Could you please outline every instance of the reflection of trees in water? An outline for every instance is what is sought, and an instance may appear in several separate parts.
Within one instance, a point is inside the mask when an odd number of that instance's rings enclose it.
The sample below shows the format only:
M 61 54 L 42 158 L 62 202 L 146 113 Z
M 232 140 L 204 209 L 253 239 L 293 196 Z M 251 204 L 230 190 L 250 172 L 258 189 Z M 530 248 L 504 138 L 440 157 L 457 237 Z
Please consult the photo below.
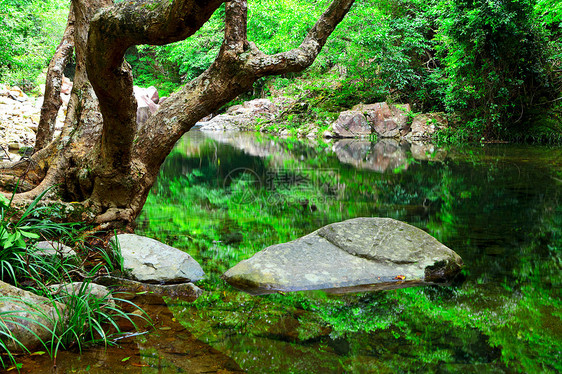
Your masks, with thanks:
M 378 147 L 384 151 L 376 157 L 376 144 L 344 146 L 346 157 L 358 156 L 345 163 L 336 146 L 310 147 L 303 141 L 275 139 L 276 158 L 252 156 L 232 143 L 227 144 L 208 139 L 190 153 L 174 151 L 163 168 L 159 182 L 147 204 L 145 216 L 156 217 L 164 213 L 172 222 L 150 221 L 145 230 L 189 250 L 194 257 L 201 261 L 210 277 L 206 286 L 210 299 L 201 299 L 186 319 L 207 333 L 202 339 L 231 352 L 237 358 L 262 365 L 277 364 L 260 361 L 265 350 L 273 360 L 286 352 L 288 338 L 272 334 L 287 309 L 300 310 L 297 322 L 309 315 L 307 331 L 314 331 L 313 326 L 327 327 L 335 339 L 319 334 L 314 341 L 326 346 L 328 353 L 319 353 L 318 346 L 296 340 L 290 340 L 296 349 L 333 364 L 337 370 L 380 366 L 381 370 L 442 370 L 482 367 L 486 370 L 505 370 L 504 359 L 513 369 L 530 372 L 556 369 L 557 356 L 562 349 L 558 329 L 562 307 L 560 300 L 562 237 L 561 187 L 557 181 L 561 168 L 556 154 L 542 150 L 496 146 L 449 151 L 446 158 L 430 161 L 414 157 L 412 148 L 390 144 Z M 298 294 L 274 295 L 262 300 L 244 320 L 235 319 L 242 303 L 249 308 L 251 301 L 225 288 L 217 278 L 221 272 L 269 245 L 294 239 L 329 223 L 358 216 L 387 216 L 413 224 L 431 233 L 462 256 L 466 264 L 465 277 L 452 287 L 415 289 L 367 295 L 363 298 L 318 298 Z M 247 168 L 256 172 L 263 184 L 243 184 L 256 197 L 245 204 L 238 204 L 223 186 L 224 177 L 235 168 Z M 248 331 L 239 338 L 220 339 L 224 334 L 236 336 L 236 328 L 215 324 L 230 315 Z M 387 162 L 389 166 L 383 171 L 363 166 L 374 160 Z M 243 352 L 236 351 L 243 340 L 262 343 Z M 305 173 L 316 173 L 291 182 L 285 179 Z M 344 359 L 336 353 L 342 344 L 347 347 Z M 326 181 L 333 189 L 320 188 L 316 181 Z M 394 160 L 405 160 L 407 168 L 395 166 Z M 256 146 L 265 149 L 268 138 L 260 140 Z M 301 359 L 290 356 L 280 366 Z M 366 357 L 363 367 L 356 357 Z M 268 176 L 277 182 L 268 187 Z M 377 306 L 384 305 L 385 314 Z

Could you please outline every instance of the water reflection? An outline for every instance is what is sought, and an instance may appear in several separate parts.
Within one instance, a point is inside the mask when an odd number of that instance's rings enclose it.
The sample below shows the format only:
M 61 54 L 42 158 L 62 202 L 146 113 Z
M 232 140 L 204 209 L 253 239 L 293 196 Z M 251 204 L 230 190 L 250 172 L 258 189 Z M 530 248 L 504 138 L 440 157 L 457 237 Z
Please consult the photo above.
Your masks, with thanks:
M 173 306 L 174 316 L 199 338 L 234 359 L 243 369 L 252 372 L 456 372 L 462 370 L 473 372 L 562 372 L 562 294 L 562 183 L 562 148 L 492 145 L 444 150 L 425 144 L 374 143 L 351 140 L 328 144 L 243 134 L 212 134 L 212 139 L 194 131 L 181 141 L 168 159 L 139 222 L 144 233 L 186 250 L 201 263 L 209 277 L 201 286 L 207 291 L 196 303 Z M 217 277 L 228 268 L 271 244 L 292 240 L 329 223 L 362 216 L 380 216 L 396 218 L 424 229 L 461 255 L 467 268 L 452 287 L 413 289 L 335 297 L 317 292 L 253 297 L 234 291 Z M 255 179 L 247 179 L 247 172 L 224 183 L 232 171 L 240 168 L 250 170 Z M 251 191 L 252 199 L 240 199 Z
M 335 142 L 332 149 L 337 156 L 340 162 L 352 165 L 356 168 L 384 172 L 388 170 L 394 170 L 398 168 L 407 169 L 409 162 L 406 152 L 408 147 L 406 143 L 401 144 L 397 141 L 392 139 L 384 139 L 377 142 L 373 142 L 350 139 L 343 139 Z
M 242 372 L 239 366 L 229 357 L 199 340 L 177 321 L 167 305 L 160 299 L 159 303 L 145 304 L 138 304 L 149 313 L 154 323 L 154 328 L 141 328 L 145 333 L 131 333 L 132 336 L 118 341 L 119 345 L 105 347 L 101 346 L 85 349 L 81 354 L 71 351 L 60 351 L 54 361 L 46 355 L 32 355 L 17 360 L 22 366 L 19 372 L 23 374 L 47 374 L 84 373 L 89 372 L 99 374 L 132 373 L 205 373 L 218 372 L 225 373 L 238 373 Z M 122 325 L 122 329 L 134 331 L 131 326 Z

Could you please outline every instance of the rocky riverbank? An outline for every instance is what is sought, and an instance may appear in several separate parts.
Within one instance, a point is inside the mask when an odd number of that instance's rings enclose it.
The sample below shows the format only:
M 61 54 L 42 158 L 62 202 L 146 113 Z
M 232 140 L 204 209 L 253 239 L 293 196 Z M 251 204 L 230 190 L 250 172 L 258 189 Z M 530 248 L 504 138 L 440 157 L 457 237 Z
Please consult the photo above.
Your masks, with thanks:
M 448 126 L 448 122 L 445 113 L 414 114 L 408 104 L 391 104 L 384 102 L 369 104 L 359 104 L 348 110 L 341 112 L 335 120 L 326 129 L 321 125 L 313 123 L 301 124 L 293 124 L 291 113 L 298 109 L 299 103 L 289 98 L 278 97 L 271 99 L 256 99 L 228 108 L 225 113 L 215 116 L 209 116 L 197 124 L 202 131 L 257 131 L 273 133 L 284 136 L 292 135 L 313 138 L 319 137 L 330 138 L 390 138 L 406 140 L 410 142 L 431 140 L 437 131 Z
M 39 96 L 33 97 L 26 94 L 17 86 L 12 87 L 0 84 L 0 156 L 3 161 L 18 161 L 25 152 L 26 148 L 33 147 L 40 119 L 41 107 L 43 103 L 43 97 Z M 65 80 L 61 92 L 61 96 L 63 103 L 59 111 L 56 124 L 56 131 L 61 131 L 63 126 L 66 111 L 72 85 L 69 80 Z M 45 89 L 41 88 L 41 92 Z
M 393 138 L 411 142 L 431 140 L 437 130 L 447 127 L 448 123 L 446 116 L 441 113 L 413 114 L 408 104 L 390 104 L 385 102 L 370 104 L 360 104 L 338 114 L 337 119 L 328 123 L 324 122 L 297 123 L 293 121 L 295 113 L 305 114 L 306 110 L 297 100 L 286 97 L 276 97 L 271 99 L 257 99 L 229 107 L 223 114 L 207 116 L 196 125 L 203 131 L 258 131 L 284 136 L 338 138 Z M 0 155 L 3 161 L 18 161 L 34 145 L 36 132 L 38 128 L 43 100 L 42 96 L 33 97 L 27 95 L 18 87 L 0 85 Z M 159 104 L 167 98 L 160 98 L 155 88 L 151 87 L 147 89 L 135 87 L 135 95 L 139 104 L 137 112 L 137 120 L 141 127 L 157 109 Z M 56 132 L 61 132 L 72 86 L 72 84 L 66 77 L 60 91 L 63 103 L 60 109 L 55 128 Z

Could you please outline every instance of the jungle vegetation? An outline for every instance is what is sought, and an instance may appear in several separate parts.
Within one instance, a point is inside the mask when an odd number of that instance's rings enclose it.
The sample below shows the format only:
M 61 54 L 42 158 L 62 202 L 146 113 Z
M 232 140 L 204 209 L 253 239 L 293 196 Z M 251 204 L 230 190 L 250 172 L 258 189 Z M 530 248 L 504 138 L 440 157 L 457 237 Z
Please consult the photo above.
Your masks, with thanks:
M 554 0 L 495 1 L 435 0 L 426 1 L 416 0 L 357 0 L 350 12 L 333 34 L 311 68 L 303 72 L 259 79 L 241 99 L 282 94 L 294 96 L 310 105 L 306 114 L 322 122 L 332 120 L 336 112 L 362 102 L 411 102 L 414 112 L 444 111 L 454 115 L 455 125 L 446 135 L 450 141 L 489 140 L 547 140 L 560 137 L 562 77 L 562 4 Z M 36 86 L 62 35 L 69 6 L 67 1 L 1 0 L 0 39 L 0 81 L 30 88 Z M 224 27 L 224 7 L 220 7 L 193 38 L 162 46 L 140 45 L 128 49 L 126 59 L 132 66 L 135 83 L 142 86 L 155 85 L 165 97 L 199 75 L 210 66 L 221 46 Z M 294 0 L 272 1 L 249 1 L 248 37 L 267 53 L 276 53 L 297 47 L 329 1 L 301 2 Z

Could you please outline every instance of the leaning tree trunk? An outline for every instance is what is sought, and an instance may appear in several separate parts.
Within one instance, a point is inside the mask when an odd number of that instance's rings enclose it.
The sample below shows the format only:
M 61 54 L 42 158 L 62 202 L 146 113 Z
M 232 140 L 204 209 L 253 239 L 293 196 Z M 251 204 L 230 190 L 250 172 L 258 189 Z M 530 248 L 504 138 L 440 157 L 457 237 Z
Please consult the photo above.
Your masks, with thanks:
M 19 196 L 28 200 L 53 185 L 58 185 L 58 197 L 84 208 L 81 220 L 99 223 L 132 223 L 141 211 L 161 165 L 179 138 L 199 120 L 251 88 L 256 79 L 264 76 L 300 71 L 311 65 L 331 33 L 349 10 L 355 0 L 334 0 L 311 30 L 298 48 L 274 55 L 266 55 L 247 39 L 247 0 L 226 1 L 224 42 L 214 63 L 201 75 L 165 101 L 154 115 L 141 127 L 136 122 L 137 104 L 133 94 L 133 82 L 130 68 L 123 58 L 127 47 L 141 44 L 160 45 L 182 40 L 196 32 L 224 1 L 220 0 L 152 0 L 141 2 L 121 2 L 112 6 L 108 0 L 73 0 L 75 19 L 74 43 L 77 63 L 75 80 L 64 127 L 61 135 L 42 150 L 34 155 L 27 166 L 33 178 L 29 183 L 36 183 L 42 178 L 37 187 Z M 95 14 L 100 8 L 107 8 Z
M 41 150 L 53 140 L 58 112 L 62 104 L 61 93 L 61 88 L 63 81 L 63 77 L 64 69 L 72 55 L 74 48 L 74 10 L 71 4 L 66 28 L 61 41 L 50 63 L 47 71 L 46 84 L 43 104 L 42 104 L 40 121 L 38 127 L 35 145 L 35 151 Z

